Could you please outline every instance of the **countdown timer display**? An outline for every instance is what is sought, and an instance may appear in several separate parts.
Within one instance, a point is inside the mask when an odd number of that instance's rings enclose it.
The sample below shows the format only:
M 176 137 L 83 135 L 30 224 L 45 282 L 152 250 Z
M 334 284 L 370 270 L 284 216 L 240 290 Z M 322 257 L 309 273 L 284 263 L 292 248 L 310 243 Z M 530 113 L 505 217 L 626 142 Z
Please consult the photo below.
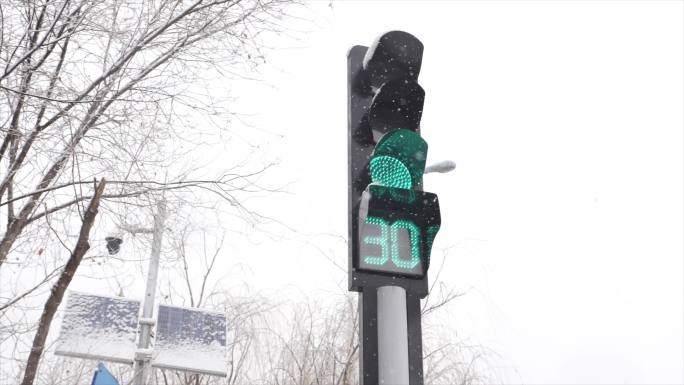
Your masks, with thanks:
M 426 192 L 375 185 L 371 185 L 363 194 L 360 207 L 358 240 L 359 240 L 358 256 L 356 267 L 361 270 L 417 277 L 422 277 L 427 271 L 431 246 L 440 225 L 439 206 L 436 194 Z

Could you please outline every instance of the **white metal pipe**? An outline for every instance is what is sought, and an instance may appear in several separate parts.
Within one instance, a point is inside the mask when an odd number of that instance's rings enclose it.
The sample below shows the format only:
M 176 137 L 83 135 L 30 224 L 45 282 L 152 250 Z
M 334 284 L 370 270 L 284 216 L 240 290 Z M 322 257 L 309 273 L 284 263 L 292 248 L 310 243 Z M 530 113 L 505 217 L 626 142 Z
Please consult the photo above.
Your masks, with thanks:
M 380 385 L 409 385 L 409 371 L 408 348 L 406 293 L 402 287 L 394 286 L 384 286 L 377 289 L 378 360 L 378 377 Z
M 157 201 L 157 210 L 154 216 L 154 223 L 152 247 L 150 257 L 145 294 L 143 305 L 143 313 L 141 319 L 153 319 L 154 300 L 156 293 L 157 279 L 162 239 L 166 214 L 166 204 L 164 199 Z M 144 354 L 137 354 L 134 367 L 134 385 L 145 385 L 146 381 L 146 374 L 149 358 Z M 140 335 L 138 347 L 142 352 L 146 352 L 150 346 L 151 334 L 153 325 L 147 322 L 140 322 Z

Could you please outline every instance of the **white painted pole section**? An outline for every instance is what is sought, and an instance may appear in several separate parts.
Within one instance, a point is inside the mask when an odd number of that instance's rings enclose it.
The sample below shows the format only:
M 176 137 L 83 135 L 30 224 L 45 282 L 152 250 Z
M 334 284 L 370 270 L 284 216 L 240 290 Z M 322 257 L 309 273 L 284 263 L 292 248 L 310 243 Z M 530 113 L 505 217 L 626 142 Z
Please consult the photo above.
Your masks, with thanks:
M 407 322 L 406 293 L 402 287 L 394 286 L 384 286 L 377 289 L 377 314 L 378 346 L 378 373 L 380 385 L 409 385 L 409 372 Z
M 157 204 L 157 211 L 154 216 L 154 225 L 152 247 L 150 255 L 150 260 L 147 277 L 145 296 L 143 304 L 143 313 L 140 321 L 153 319 L 154 302 L 156 291 L 160 252 L 166 214 L 166 206 L 165 202 L 162 198 Z M 144 354 L 137 354 L 134 367 L 134 385 L 144 385 L 147 383 L 146 376 L 147 367 L 149 363 L 149 357 Z M 146 322 L 140 322 L 140 335 L 138 348 L 145 351 L 149 348 L 151 337 L 153 324 Z

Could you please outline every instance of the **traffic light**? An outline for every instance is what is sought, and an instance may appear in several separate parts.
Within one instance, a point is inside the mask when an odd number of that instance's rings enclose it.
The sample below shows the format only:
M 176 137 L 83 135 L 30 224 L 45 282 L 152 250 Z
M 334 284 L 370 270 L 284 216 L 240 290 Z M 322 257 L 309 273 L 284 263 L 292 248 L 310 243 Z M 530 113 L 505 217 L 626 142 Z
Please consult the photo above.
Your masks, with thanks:
M 349 203 L 349 290 L 360 291 L 365 287 L 378 287 L 388 285 L 402 286 L 410 293 L 424 297 L 428 293 L 427 274 L 431 246 L 440 225 L 439 203 L 436 195 L 421 190 L 428 145 L 420 135 L 420 121 L 422 116 L 425 93 L 417 81 L 421 66 L 423 46 L 419 40 L 407 32 L 393 31 L 381 35 L 370 47 L 355 46 L 348 52 L 348 101 Z

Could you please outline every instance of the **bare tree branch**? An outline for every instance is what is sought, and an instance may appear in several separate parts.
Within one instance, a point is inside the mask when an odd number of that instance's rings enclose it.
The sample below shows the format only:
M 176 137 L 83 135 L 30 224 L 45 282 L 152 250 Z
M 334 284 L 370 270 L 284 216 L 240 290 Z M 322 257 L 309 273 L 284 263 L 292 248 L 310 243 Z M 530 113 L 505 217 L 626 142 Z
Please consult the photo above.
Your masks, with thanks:
M 40 358 L 45 347 L 45 343 L 50 326 L 55 313 L 63 298 L 64 294 L 72 279 L 84 255 L 90 247 L 88 240 L 89 234 L 97 215 L 100 199 L 106 183 L 103 178 L 97 187 L 95 195 L 91 201 L 86 212 L 80 232 L 78 240 L 67 263 L 58 280 L 53 287 L 49 298 L 46 302 L 33 343 L 24 373 L 24 377 L 22 381 L 21 385 L 32 385 L 35 378 Z

